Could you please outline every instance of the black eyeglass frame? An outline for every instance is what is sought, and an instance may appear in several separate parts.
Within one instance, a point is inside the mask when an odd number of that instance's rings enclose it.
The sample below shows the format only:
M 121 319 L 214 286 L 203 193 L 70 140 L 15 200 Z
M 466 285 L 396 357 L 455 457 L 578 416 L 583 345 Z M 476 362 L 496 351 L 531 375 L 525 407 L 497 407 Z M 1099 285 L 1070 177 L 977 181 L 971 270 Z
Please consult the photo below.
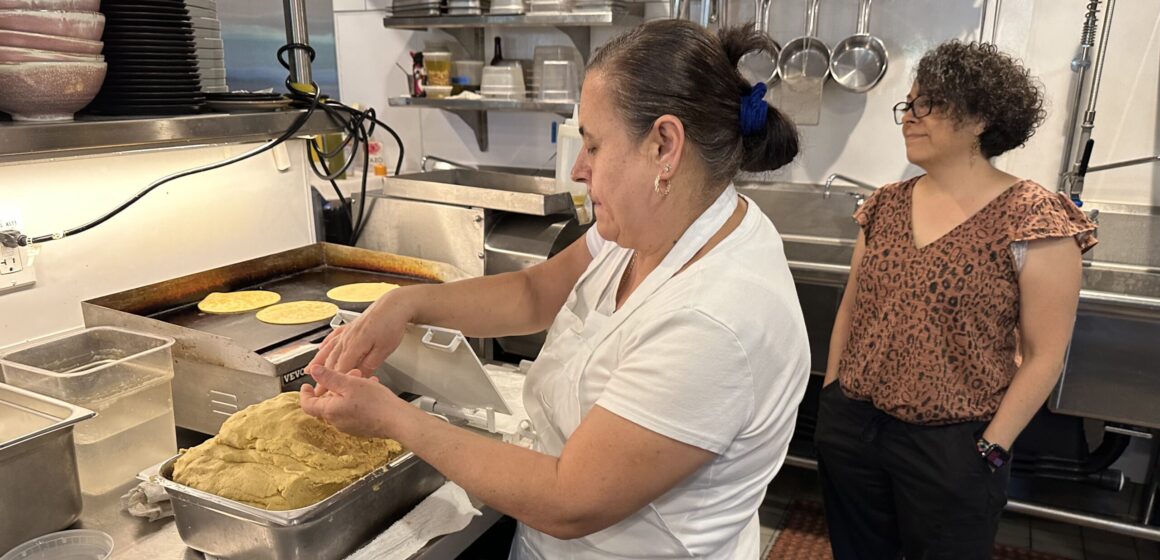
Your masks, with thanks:
M 925 95 L 920 95 L 909 101 L 902 101 L 894 105 L 892 109 L 895 123 L 899 125 L 903 124 L 906 111 L 910 111 L 916 119 L 921 119 L 929 115 L 938 104 L 937 100 Z M 925 105 L 925 110 L 920 109 L 920 105 Z M 920 99 L 926 102 L 921 104 Z

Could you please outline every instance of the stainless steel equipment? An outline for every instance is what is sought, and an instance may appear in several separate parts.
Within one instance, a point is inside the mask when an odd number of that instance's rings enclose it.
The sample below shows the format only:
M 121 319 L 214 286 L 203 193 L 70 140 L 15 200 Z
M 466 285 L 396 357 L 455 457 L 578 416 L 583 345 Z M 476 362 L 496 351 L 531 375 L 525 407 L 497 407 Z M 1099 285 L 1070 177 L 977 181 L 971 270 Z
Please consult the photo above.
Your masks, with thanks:
M 387 179 L 381 192 L 368 193 L 366 226 L 359 242 L 360 247 L 449 263 L 473 276 L 515 271 L 543 262 L 583 235 L 586 228 L 578 223 L 571 194 L 558 191 L 554 178 L 500 172 L 453 169 L 403 175 Z M 544 339 L 541 333 L 524 337 L 505 337 L 496 340 L 503 351 L 527 358 L 536 357 Z
M 224 420 L 238 410 L 288 390 L 296 390 L 304 381 L 303 368 L 316 352 L 318 344 L 332 329 L 327 321 L 298 325 L 268 325 L 257 320 L 253 313 L 233 315 L 208 315 L 197 310 L 196 303 L 209 293 L 247 289 L 266 289 L 281 293 L 283 301 L 326 300 L 325 292 L 335 286 L 356 282 L 391 282 L 401 284 L 448 281 L 465 277 L 464 273 L 446 264 L 368 250 L 320 243 L 85 301 L 81 305 L 86 326 L 115 326 L 174 338 L 174 413 L 177 426 L 205 433 L 216 433 Z M 362 312 L 367 304 L 337 303 L 341 309 Z
M 160 480 L 172 500 L 178 531 L 183 541 L 190 547 L 216 557 L 245 560 L 328 560 L 342 558 L 400 518 L 445 482 L 445 478 L 432 467 L 409 452 L 315 505 L 283 512 L 271 512 L 217 496 L 172 481 L 173 465 L 178 457 L 173 457 L 162 466 Z
M 58 400 L 0 383 L 0 494 L 3 498 L 0 508 L 0 551 L 6 551 L 29 539 L 67 527 L 78 519 L 82 506 L 73 436 L 73 425 L 94 416 L 93 412 Z

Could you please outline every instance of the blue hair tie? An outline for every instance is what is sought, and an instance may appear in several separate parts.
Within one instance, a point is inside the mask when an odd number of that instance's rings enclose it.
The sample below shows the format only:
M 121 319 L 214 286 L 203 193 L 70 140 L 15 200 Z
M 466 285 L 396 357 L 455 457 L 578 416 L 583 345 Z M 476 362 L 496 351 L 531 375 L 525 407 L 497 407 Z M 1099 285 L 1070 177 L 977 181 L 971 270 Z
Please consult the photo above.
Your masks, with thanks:
M 740 128 L 742 136 L 752 136 L 764 133 L 766 129 L 766 121 L 769 107 L 764 99 L 767 89 L 765 82 L 759 82 L 752 87 L 749 94 L 741 97 L 740 118 Z

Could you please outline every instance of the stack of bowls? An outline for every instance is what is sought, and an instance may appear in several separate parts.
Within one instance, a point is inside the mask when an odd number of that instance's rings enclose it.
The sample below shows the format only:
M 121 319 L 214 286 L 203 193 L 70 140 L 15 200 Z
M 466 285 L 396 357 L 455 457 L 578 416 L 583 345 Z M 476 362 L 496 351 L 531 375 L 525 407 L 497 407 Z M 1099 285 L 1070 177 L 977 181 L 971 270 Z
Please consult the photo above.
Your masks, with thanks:
M 96 95 L 105 79 L 106 63 L 101 53 L 103 48 L 101 40 L 105 25 L 105 17 L 98 12 L 99 0 L 0 0 L 0 110 L 17 120 L 38 121 L 72 120 L 74 114 L 87 105 Z

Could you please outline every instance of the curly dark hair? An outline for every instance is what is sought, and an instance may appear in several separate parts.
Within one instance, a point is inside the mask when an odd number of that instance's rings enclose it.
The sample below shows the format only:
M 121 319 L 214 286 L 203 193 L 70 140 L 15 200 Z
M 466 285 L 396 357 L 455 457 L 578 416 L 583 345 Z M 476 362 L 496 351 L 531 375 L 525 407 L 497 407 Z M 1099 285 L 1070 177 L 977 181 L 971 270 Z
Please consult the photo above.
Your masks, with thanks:
M 926 95 L 942 106 L 956 122 L 961 123 L 970 117 L 985 122 L 985 128 L 979 138 L 980 150 L 985 157 L 991 158 L 1023 145 L 1029 140 L 1046 117 L 1041 83 L 1015 58 L 998 50 L 994 44 L 953 40 L 942 44 L 925 54 L 919 62 L 915 80 L 921 94 Z

